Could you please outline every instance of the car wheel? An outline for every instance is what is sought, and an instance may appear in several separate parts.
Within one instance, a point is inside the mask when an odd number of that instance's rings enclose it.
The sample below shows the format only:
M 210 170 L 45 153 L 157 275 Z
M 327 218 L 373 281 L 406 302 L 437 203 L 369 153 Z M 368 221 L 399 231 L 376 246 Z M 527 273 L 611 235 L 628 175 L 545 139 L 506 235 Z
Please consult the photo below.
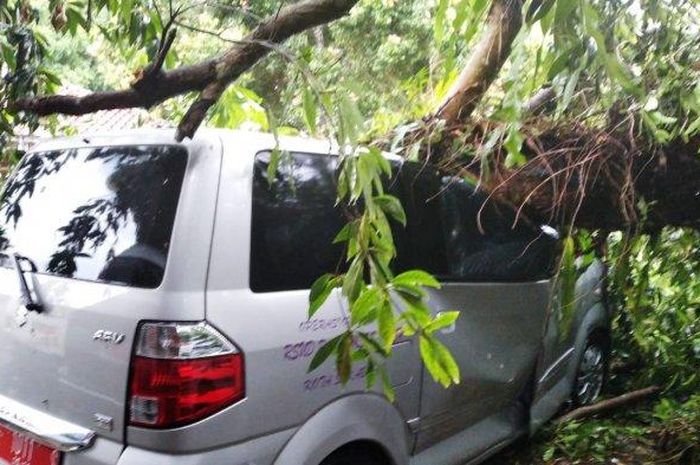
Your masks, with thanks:
M 601 393 L 606 382 L 609 362 L 609 350 L 605 338 L 593 335 L 589 338 L 578 364 L 572 397 L 573 405 L 577 407 L 593 404 L 597 400 Z
M 343 448 L 333 453 L 322 462 L 321 465 L 389 465 L 389 462 L 380 454 L 370 449 L 358 448 Z

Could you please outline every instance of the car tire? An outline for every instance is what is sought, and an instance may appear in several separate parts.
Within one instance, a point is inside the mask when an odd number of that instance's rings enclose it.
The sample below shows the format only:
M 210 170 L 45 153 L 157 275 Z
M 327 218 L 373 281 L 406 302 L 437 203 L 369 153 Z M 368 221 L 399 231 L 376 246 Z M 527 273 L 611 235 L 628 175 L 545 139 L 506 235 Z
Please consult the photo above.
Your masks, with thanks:
M 361 448 L 342 448 L 332 454 L 323 461 L 320 465 L 389 465 L 389 463 L 384 456 L 371 449 Z
M 580 407 L 593 404 L 597 401 L 607 381 L 609 366 L 609 346 L 608 339 L 599 333 L 595 333 L 588 337 L 585 347 L 579 359 L 575 376 L 571 399 L 573 407 Z

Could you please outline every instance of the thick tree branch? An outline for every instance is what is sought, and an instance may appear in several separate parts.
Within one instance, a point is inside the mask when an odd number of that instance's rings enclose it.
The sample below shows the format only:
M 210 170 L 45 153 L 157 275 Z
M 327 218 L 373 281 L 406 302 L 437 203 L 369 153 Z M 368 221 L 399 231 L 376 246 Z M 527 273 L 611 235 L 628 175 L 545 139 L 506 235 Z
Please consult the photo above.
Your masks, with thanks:
M 471 114 L 478 103 L 497 76 L 501 68 L 510 54 L 512 44 L 522 25 L 522 0 L 494 0 L 487 20 L 488 24 L 485 31 L 476 45 L 461 73 L 437 109 L 435 116 L 446 121 L 451 124 L 466 120 Z
M 173 97 L 193 91 L 201 91 L 200 96 L 184 117 L 178 130 L 178 138 L 191 137 L 204 119 L 207 111 L 218 99 L 228 85 L 270 52 L 269 44 L 277 44 L 300 32 L 334 20 L 346 15 L 358 0 L 305 0 L 286 7 L 263 21 L 252 33 L 218 57 L 190 66 L 185 66 L 169 71 L 161 71 L 154 74 L 144 74 L 149 78 L 137 80 L 130 89 L 106 92 L 97 92 L 80 97 L 63 95 L 40 96 L 16 101 L 10 105 L 13 110 L 30 112 L 42 116 L 59 113 L 74 115 L 81 115 L 101 110 L 142 107 L 147 108 Z M 168 36 L 163 44 L 165 51 L 172 44 L 173 36 Z M 151 69 L 160 69 L 157 61 L 164 57 L 159 53 Z
M 661 391 L 658 386 L 652 386 L 646 388 L 624 394 L 614 398 L 605 400 L 589 406 L 586 406 L 573 410 L 559 418 L 556 423 L 561 424 L 611 410 L 634 403 L 638 402 L 651 396 Z
M 42 116 L 53 114 L 83 115 L 101 110 L 142 107 L 147 108 L 168 99 L 185 93 L 202 89 L 215 78 L 215 60 L 210 60 L 191 66 L 187 66 L 160 73 L 157 78 L 152 80 L 150 85 L 141 87 L 135 86 L 129 89 L 118 91 L 97 92 L 83 96 L 55 95 L 42 96 L 19 100 L 10 104 L 12 110 L 30 112 Z

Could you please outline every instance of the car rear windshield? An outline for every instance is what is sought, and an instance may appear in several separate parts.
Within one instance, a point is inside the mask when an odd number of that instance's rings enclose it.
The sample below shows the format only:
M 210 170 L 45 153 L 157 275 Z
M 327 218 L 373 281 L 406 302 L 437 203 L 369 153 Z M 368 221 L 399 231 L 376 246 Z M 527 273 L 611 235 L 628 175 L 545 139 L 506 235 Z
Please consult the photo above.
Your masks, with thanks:
M 14 253 L 29 260 L 39 272 L 77 279 L 113 283 L 146 288 L 158 288 L 163 278 L 179 196 L 187 162 L 187 153 L 184 148 L 172 146 L 123 146 L 73 149 L 30 154 L 23 159 L 7 185 L 0 201 L 0 259 L 5 267 L 12 266 Z

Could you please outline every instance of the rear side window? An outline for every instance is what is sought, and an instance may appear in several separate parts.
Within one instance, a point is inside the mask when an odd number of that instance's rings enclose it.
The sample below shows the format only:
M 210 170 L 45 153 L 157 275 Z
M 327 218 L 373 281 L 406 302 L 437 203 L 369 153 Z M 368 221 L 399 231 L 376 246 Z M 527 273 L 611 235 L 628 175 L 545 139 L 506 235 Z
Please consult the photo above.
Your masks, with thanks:
M 268 177 L 270 153 L 262 153 L 256 156 L 253 180 L 253 191 L 250 286 L 254 292 L 306 289 L 322 274 L 339 270 L 343 263 L 344 249 L 341 245 L 333 245 L 332 241 L 346 222 L 341 210 L 335 206 L 336 192 L 336 180 L 335 173 L 337 162 L 336 157 L 295 153 L 283 157 L 276 171 L 274 179 Z
M 168 146 L 128 146 L 118 147 L 85 148 L 30 154 L 22 161 L 8 184 L 0 201 L 0 250 L 3 266 L 11 266 L 11 253 L 30 259 L 39 272 L 85 280 L 115 283 L 144 288 L 154 288 L 160 285 L 164 274 L 176 210 L 187 162 L 187 154 L 184 148 Z

